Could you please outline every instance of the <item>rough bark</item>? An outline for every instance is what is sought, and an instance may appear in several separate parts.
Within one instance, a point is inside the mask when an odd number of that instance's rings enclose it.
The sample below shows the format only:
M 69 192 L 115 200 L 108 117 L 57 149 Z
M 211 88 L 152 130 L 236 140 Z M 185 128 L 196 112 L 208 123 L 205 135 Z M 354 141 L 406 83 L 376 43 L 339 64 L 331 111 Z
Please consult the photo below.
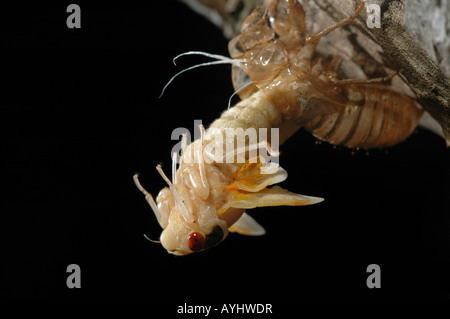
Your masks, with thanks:
M 356 78 L 367 77 L 371 78 L 385 76 L 393 70 L 398 70 L 401 76 L 394 79 L 392 85 L 396 90 L 416 97 L 422 106 L 439 124 L 449 144 L 450 136 L 450 1 L 430 0 L 372 0 L 366 2 L 379 5 L 381 9 L 381 28 L 368 28 L 366 21 L 368 17 L 365 9 L 353 25 L 335 31 L 323 38 L 318 48 L 319 52 L 336 53 L 344 57 L 343 76 Z M 206 16 L 224 30 L 225 36 L 229 38 L 238 33 L 243 19 L 258 5 L 262 5 L 266 0 L 183 0 L 198 12 Z M 306 23 L 310 34 L 316 33 L 328 26 L 351 15 L 361 0 L 301 0 L 306 14 Z

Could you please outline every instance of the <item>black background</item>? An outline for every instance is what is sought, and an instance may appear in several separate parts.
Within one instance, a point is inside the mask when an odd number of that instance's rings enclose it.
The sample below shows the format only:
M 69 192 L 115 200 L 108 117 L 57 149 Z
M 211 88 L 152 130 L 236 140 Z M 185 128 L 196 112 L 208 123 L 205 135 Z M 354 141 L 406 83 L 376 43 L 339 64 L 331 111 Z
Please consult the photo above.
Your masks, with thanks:
M 420 128 L 405 142 L 392 148 L 365 152 L 319 144 L 306 132 L 300 131 L 283 146 L 280 163 L 290 174 L 282 186 L 292 191 L 325 198 L 324 202 L 315 206 L 262 208 L 249 212 L 267 229 L 267 235 L 253 238 L 232 234 L 220 245 L 206 252 L 183 257 L 170 256 L 160 245 L 148 242 L 142 234 L 157 239 L 161 231 L 150 208 L 132 182 L 132 174 L 139 171 L 142 183 L 154 196 L 165 184 L 154 168 L 159 162 L 170 174 L 170 150 L 177 142 L 169 138 L 173 129 L 184 126 L 193 132 L 195 118 L 208 125 L 225 109 L 232 91 L 229 66 L 213 66 L 188 72 L 176 79 L 160 100 L 158 96 L 169 78 L 181 69 L 206 60 L 198 57 L 184 57 L 174 66 L 171 59 L 184 51 L 197 50 L 227 55 L 227 42 L 220 30 L 179 2 L 169 1 L 93 5 L 80 0 L 82 29 L 66 28 L 66 2 L 51 7 L 42 4 L 3 7 L 0 14 L 1 72 L 2 81 L 0 115 L 1 126 L 2 184 L 6 187 L 1 196 L 1 292 L 4 297 L 117 298 L 167 299 L 264 300 L 318 298 L 450 298 L 450 270 L 449 152 L 442 139 Z M 81 289 L 67 289 L 68 264 L 78 264 L 81 268 Z M 381 268 L 381 289 L 367 289 L 368 264 L 378 264 Z

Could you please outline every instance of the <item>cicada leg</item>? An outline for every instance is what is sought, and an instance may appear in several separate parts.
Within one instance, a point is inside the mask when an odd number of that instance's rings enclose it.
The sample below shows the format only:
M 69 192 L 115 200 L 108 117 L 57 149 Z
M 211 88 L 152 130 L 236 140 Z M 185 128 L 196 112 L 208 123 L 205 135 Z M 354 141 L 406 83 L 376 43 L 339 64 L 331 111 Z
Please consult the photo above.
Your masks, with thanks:
M 349 24 L 356 19 L 363 9 L 365 5 L 363 1 L 353 15 L 345 19 L 338 23 L 323 30 L 317 34 L 312 36 L 307 37 L 305 43 L 304 47 L 297 53 L 297 65 L 306 72 L 310 72 L 310 70 L 307 66 L 311 63 L 310 62 L 316 51 L 316 48 L 318 44 L 320 39 L 324 36 L 337 29 Z
M 331 54 L 330 55 L 320 56 L 313 61 L 311 69 L 311 74 L 320 78 L 325 81 L 333 81 L 339 79 L 338 73 L 343 60 L 341 56 Z
M 306 39 L 306 43 L 318 43 L 319 39 L 322 37 L 335 30 L 351 23 L 357 18 L 365 6 L 365 2 L 362 2 L 358 8 L 353 15 L 332 26 L 329 27 L 315 35 L 311 36 Z
M 355 85 L 376 84 L 385 84 L 392 80 L 394 77 L 398 75 L 398 71 L 395 71 L 390 75 L 386 77 L 381 78 L 365 79 L 336 79 L 332 78 L 330 79 L 332 83 L 339 86 L 351 85 Z
M 145 198 L 148 203 L 152 209 L 160 225 L 164 228 L 165 222 L 167 220 L 168 216 L 168 212 L 162 211 L 158 208 L 157 204 L 150 193 L 142 186 L 138 178 L 138 174 L 136 173 L 133 177 L 133 179 L 137 188 L 145 195 Z

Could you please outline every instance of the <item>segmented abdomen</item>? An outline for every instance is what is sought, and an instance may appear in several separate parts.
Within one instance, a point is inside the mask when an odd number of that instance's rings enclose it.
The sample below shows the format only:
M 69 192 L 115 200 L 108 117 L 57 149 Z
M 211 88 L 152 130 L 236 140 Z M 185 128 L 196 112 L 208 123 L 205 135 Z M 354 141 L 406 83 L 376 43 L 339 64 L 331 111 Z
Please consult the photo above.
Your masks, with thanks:
M 319 139 L 338 145 L 342 145 L 353 148 L 360 147 L 367 149 L 391 146 L 405 140 L 417 126 L 423 112 L 412 99 L 382 86 L 366 85 L 346 85 L 343 90 L 349 102 L 337 111 L 318 113 L 311 119 L 304 121 L 306 129 Z

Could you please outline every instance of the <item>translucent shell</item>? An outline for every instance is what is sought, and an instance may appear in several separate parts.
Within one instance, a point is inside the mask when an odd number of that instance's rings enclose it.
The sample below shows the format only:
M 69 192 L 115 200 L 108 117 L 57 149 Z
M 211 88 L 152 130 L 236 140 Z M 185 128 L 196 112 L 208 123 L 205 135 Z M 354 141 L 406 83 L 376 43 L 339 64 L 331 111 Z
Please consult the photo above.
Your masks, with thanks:
M 283 115 L 283 119 L 304 127 L 319 139 L 335 144 L 351 147 L 376 148 L 394 145 L 406 139 L 416 127 L 423 113 L 422 109 L 409 97 L 389 89 L 381 79 L 377 81 L 365 80 L 339 79 L 338 74 L 342 59 L 335 55 L 321 56 L 315 52 L 320 37 L 344 25 L 351 23 L 363 8 L 362 4 L 353 16 L 323 31 L 318 35 L 307 38 L 303 9 L 300 3 L 294 0 L 275 0 L 270 3 L 265 11 L 257 10 L 247 19 L 242 28 L 242 32 L 229 43 L 230 54 L 243 60 L 244 69 L 234 67 L 232 75 L 233 85 L 242 99 L 247 98 L 257 90 L 261 90 Z
M 279 38 L 286 46 L 288 50 L 295 47 L 303 46 L 306 38 L 306 29 L 304 16 L 305 14 L 301 5 L 298 1 L 290 0 L 285 0 L 281 1 L 275 1 L 270 4 L 267 11 L 267 16 L 272 28 Z

